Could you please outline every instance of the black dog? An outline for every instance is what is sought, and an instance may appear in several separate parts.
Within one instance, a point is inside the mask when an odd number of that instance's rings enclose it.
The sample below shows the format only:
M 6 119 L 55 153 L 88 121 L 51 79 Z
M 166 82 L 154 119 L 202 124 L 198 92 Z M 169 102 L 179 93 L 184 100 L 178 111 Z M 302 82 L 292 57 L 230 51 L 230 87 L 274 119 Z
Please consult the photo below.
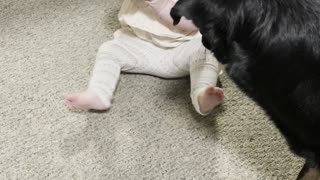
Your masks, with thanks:
M 220 62 L 226 64 L 226 70 L 228 74 L 242 90 L 264 108 L 286 139 L 293 152 L 306 159 L 306 164 L 298 178 L 309 178 L 314 175 L 319 176 L 320 158 L 320 0 L 179 0 L 170 13 L 176 25 L 182 16 L 192 20 L 199 29 L 203 36 L 203 44 L 212 51 Z

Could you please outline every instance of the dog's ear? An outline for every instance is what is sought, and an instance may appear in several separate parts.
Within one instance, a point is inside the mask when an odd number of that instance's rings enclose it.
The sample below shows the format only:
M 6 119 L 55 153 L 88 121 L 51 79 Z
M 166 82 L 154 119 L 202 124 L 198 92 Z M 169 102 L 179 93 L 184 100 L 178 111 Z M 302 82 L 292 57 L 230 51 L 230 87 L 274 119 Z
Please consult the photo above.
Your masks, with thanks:
M 190 20 L 192 17 L 193 7 L 194 9 L 195 5 L 199 0 L 178 0 L 178 1 L 175 5 L 171 10 L 170 14 L 173 20 L 174 25 L 177 25 L 180 21 L 182 17 L 186 17 L 185 18 Z

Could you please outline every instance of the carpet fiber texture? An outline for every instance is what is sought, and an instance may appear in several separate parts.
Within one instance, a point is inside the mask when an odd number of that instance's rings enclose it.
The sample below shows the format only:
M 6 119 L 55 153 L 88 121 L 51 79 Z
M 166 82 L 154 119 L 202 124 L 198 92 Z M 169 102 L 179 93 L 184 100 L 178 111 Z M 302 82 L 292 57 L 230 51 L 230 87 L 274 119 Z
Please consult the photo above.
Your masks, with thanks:
M 289 151 L 283 138 L 261 109 L 239 91 L 225 74 L 220 77 L 226 96 L 226 102 L 208 117 L 200 117 L 193 109 L 189 95 L 189 79 L 166 80 L 151 76 L 126 74 L 122 75 L 111 111 L 101 113 L 93 112 L 69 112 L 64 105 L 64 95 L 86 89 L 98 47 L 104 42 L 112 38 L 112 34 L 119 26 L 116 16 L 122 1 L 104 0 L 0 0 L 0 172 L 0 179 L 26 179 L 31 180 L 58 179 L 110 180 L 147 179 L 214 179 L 221 180 L 294 179 L 301 167 L 303 162 Z

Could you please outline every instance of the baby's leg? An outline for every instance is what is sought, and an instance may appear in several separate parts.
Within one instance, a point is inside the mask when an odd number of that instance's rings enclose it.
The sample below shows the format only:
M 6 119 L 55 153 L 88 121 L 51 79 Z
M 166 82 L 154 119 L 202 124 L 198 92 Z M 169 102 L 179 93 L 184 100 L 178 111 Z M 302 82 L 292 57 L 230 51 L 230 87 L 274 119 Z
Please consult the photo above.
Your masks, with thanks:
M 174 65 L 172 61 L 165 59 L 165 55 L 169 50 L 165 50 L 161 48 L 157 47 L 150 43 L 140 39 L 131 33 L 123 30 L 123 32 L 113 40 L 104 44 L 100 47 L 97 55 L 96 62 L 89 85 L 88 90 L 80 93 L 71 95 L 66 97 L 67 105 L 69 109 L 79 109 L 86 110 L 90 109 L 99 110 L 107 110 L 111 105 L 111 101 L 120 75 L 120 71 L 135 73 L 149 74 L 165 78 L 175 78 L 188 75 L 189 71 L 187 68 L 182 69 Z
M 191 90 L 191 94 L 192 102 L 197 112 L 202 115 L 206 115 L 211 112 L 214 108 L 222 103 L 224 98 L 224 94 L 222 89 L 216 86 L 218 78 L 219 72 L 219 64 L 215 57 L 214 57 L 207 49 L 205 53 L 205 58 L 195 59 L 192 60 L 190 66 Z
M 200 38 L 185 43 L 180 46 L 176 50 L 176 55 L 174 56 L 174 60 L 175 64 L 184 64 L 188 63 L 190 72 L 191 84 L 191 96 L 192 102 L 196 110 L 200 114 L 205 115 L 209 113 L 213 109 L 223 101 L 224 95 L 222 89 L 216 87 L 219 71 L 219 64 L 215 57 L 203 46 Z M 178 66 L 181 67 L 181 65 Z
M 67 96 L 66 99 L 67 105 L 69 109 L 76 109 L 87 110 L 91 109 L 98 110 L 104 110 L 108 109 L 111 105 L 111 100 L 119 78 L 121 65 L 119 60 L 124 57 L 122 57 L 122 49 L 117 46 L 117 40 L 113 40 L 105 43 L 99 48 L 96 58 L 96 62 L 94 67 L 88 89 L 86 91 L 71 95 Z
M 134 58 L 143 58 L 133 55 L 136 53 L 130 48 L 130 44 L 135 44 L 142 41 L 135 36 L 131 35 L 126 35 L 130 32 L 119 30 L 118 36 L 111 41 L 102 44 L 98 51 L 96 58 L 96 61 L 89 84 L 88 88 L 86 91 L 71 95 L 66 97 L 67 105 L 69 109 L 76 109 L 87 110 L 91 109 L 96 110 L 106 110 L 110 108 L 113 95 L 117 85 L 119 78 L 121 70 L 127 68 L 135 67 L 138 61 Z
M 192 102 L 197 112 L 203 115 L 207 114 L 223 101 L 224 97 L 222 89 L 216 87 L 219 70 L 219 64 L 215 57 L 207 50 L 205 48 L 202 44 L 201 38 L 199 38 L 182 44 L 176 48 L 166 49 L 159 48 L 153 45 L 143 45 L 144 41 L 141 41 L 141 47 L 145 48 L 130 47 L 135 52 L 145 58 L 140 58 L 135 68 L 126 68 L 125 72 L 142 73 L 158 76 L 165 78 L 176 78 L 186 76 L 190 73 L 191 83 L 191 96 Z

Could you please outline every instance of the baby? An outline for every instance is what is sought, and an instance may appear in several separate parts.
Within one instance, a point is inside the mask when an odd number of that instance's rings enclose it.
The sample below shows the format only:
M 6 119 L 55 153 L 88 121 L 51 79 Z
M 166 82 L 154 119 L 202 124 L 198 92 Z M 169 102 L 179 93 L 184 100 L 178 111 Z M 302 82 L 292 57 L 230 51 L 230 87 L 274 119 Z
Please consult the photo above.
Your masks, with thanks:
M 215 57 L 202 45 L 201 36 L 197 29 L 190 20 L 183 19 L 177 26 L 173 26 L 173 21 L 170 15 L 170 10 L 178 0 L 124 0 L 119 13 L 119 20 L 121 24 L 121 28 L 114 33 L 114 39 L 103 44 L 99 49 L 97 54 L 95 66 L 93 70 L 91 79 L 87 90 L 83 92 L 67 96 L 66 101 L 67 107 L 71 110 L 75 109 L 88 110 L 106 110 L 110 108 L 114 92 L 118 83 L 120 72 L 139 73 L 152 75 L 164 78 L 178 78 L 190 75 L 191 83 L 191 99 L 196 111 L 202 115 L 206 115 L 218 105 L 222 103 L 224 96 L 223 90 L 216 86 L 219 73 L 220 72 L 219 65 Z

